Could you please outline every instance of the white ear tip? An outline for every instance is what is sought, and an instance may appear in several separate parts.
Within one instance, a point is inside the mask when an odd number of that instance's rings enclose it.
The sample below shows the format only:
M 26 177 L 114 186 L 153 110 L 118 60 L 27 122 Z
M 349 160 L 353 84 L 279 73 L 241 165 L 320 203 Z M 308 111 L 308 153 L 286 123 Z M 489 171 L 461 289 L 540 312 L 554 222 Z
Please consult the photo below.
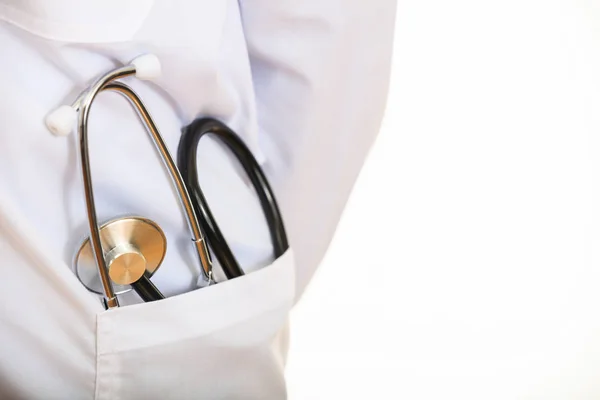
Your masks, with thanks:
M 147 54 L 137 57 L 130 63 L 135 66 L 136 70 L 136 77 L 143 80 L 151 80 L 156 78 L 161 75 L 161 65 L 159 60 L 157 56 L 153 54 Z
M 70 134 L 74 127 L 77 119 L 77 113 L 72 107 L 67 105 L 63 105 L 53 111 L 46 116 L 45 122 L 47 127 L 50 132 L 57 136 L 66 136 Z

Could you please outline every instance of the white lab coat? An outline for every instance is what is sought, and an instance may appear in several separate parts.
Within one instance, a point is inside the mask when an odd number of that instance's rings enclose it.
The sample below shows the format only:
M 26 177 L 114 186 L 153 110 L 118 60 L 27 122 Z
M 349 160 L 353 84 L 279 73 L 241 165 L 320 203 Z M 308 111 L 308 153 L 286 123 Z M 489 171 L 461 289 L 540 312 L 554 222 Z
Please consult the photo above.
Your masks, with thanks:
M 0 329 L 0 399 L 282 399 L 287 396 L 283 373 L 287 343 L 287 316 L 324 254 L 357 174 L 379 128 L 387 90 L 395 3 L 391 0 L 370 2 L 329 0 L 282 1 L 264 0 L 88 0 L 0 0 Z M 73 255 L 88 233 L 75 134 L 66 138 L 53 137 L 43 124 L 47 114 L 61 104 L 69 104 L 95 77 L 148 51 L 162 60 L 163 76 L 152 84 L 129 80 L 147 104 L 173 154 L 177 146 L 181 128 L 200 115 L 222 119 L 241 135 L 262 163 L 278 197 L 290 239 L 291 250 L 273 262 L 268 232 L 253 191 L 220 147 L 207 138 L 201 145 L 199 163 L 200 179 L 215 214 L 238 259 L 248 272 L 246 276 L 196 291 L 199 273 L 182 211 L 149 139 L 127 103 L 115 94 L 102 93 L 91 110 L 90 151 L 98 215 L 102 221 L 126 214 L 141 215 L 157 222 L 168 236 L 167 257 L 152 280 L 169 298 L 155 303 L 142 303 L 132 294 L 124 295 L 118 310 L 104 311 L 97 296 L 86 291 L 71 270 Z

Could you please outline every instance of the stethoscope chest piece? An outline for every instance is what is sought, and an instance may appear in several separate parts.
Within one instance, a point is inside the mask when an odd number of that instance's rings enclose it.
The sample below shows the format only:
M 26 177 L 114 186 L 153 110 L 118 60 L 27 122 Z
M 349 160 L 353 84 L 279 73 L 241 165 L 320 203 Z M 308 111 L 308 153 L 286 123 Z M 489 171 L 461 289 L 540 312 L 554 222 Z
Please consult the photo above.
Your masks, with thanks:
M 104 256 L 109 275 L 114 284 L 115 294 L 122 294 L 132 290 L 131 284 L 137 281 L 144 275 L 151 277 L 160 266 L 165 256 L 167 247 L 166 236 L 160 227 L 154 222 L 148 219 L 139 217 L 126 217 L 109 221 L 100 227 L 100 237 Z M 100 295 L 104 293 L 102 284 L 89 237 L 82 244 L 75 257 L 74 266 L 78 278 L 84 286 L 91 291 Z

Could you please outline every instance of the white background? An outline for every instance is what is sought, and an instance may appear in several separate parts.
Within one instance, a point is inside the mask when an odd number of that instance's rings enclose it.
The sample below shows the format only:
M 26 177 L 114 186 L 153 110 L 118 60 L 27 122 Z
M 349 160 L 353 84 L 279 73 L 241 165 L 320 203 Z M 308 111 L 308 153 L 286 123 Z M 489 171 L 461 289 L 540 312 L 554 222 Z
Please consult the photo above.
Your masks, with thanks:
M 356 185 L 326 259 L 292 315 L 292 339 L 287 371 L 290 399 L 600 399 L 600 280 L 598 212 L 598 158 L 600 154 L 600 62 L 600 2 L 588 0 L 454 0 L 399 0 L 393 68 L 388 107 L 382 130 Z

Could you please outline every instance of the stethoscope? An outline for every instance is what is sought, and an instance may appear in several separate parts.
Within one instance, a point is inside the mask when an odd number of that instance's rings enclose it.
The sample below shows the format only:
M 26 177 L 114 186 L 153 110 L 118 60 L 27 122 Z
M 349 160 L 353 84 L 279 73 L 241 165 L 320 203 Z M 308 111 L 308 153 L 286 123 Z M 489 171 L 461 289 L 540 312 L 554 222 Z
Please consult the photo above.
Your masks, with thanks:
M 119 307 L 118 296 L 133 289 L 144 301 L 156 301 L 165 297 L 150 279 L 161 265 L 166 253 L 166 236 L 158 224 L 148 218 L 133 216 L 116 218 L 99 225 L 95 206 L 88 146 L 88 123 L 90 108 L 99 93 L 106 90 L 116 91 L 128 99 L 135 109 L 151 137 L 170 176 L 177 193 L 191 232 L 193 245 L 199 261 L 203 286 L 214 284 L 213 267 L 209 247 L 217 258 L 227 279 L 233 279 L 244 274 L 221 232 L 199 185 L 196 159 L 197 147 L 201 138 L 209 134 L 213 135 L 229 148 L 246 172 L 258 196 L 269 227 L 275 258 L 281 256 L 288 248 L 287 236 L 275 196 L 264 173 L 252 153 L 236 133 L 220 121 L 212 118 L 197 119 L 185 128 L 179 143 L 177 165 L 174 161 L 152 117 L 136 92 L 119 80 L 132 75 L 144 81 L 154 79 L 160 75 L 161 69 L 158 58 L 150 53 L 134 59 L 130 64 L 107 72 L 81 93 L 72 104 L 59 107 L 46 117 L 46 125 L 51 132 L 59 136 L 67 136 L 77 124 L 80 158 L 89 230 L 89 237 L 83 241 L 74 258 L 74 271 L 81 282 L 89 291 L 102 295 L 105 309 Z

